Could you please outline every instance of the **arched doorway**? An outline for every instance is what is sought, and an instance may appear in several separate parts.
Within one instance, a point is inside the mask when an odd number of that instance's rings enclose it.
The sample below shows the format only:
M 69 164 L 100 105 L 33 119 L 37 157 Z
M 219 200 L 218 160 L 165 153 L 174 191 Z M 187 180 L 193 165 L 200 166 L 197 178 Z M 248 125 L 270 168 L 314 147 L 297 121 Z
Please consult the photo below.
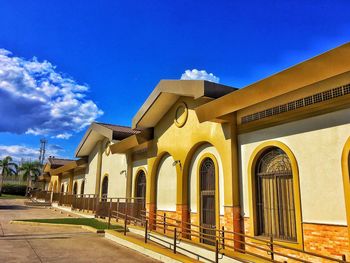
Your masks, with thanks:
M 256 200 L 255 205 L 255 209 L 257 214 L 256 221 L 256 235 L 260 236 L 273 237 L 278 239 L 295 241 L 297 240 L 296 219 L 294 199 L 293 176 L 291 161 L 285 152 L 281 149 L 277 147 L 269 147 L 260 156 L 255 167 L 255 196 Z
M 77 187 L 78 189 L 77 184 L 77 182 L 74 182 L 73 189 L 73 194 L 76 195 L 77 193 Z
M 85 181 L 82 181 L 81 185 L 80 194 L 84 194 Z
M 64 193 L 64 184 L 62 184 L 61 187 L 61 193 Z
M 157 168 L 157 177 L 156 184 L 157 188 L 156 197 L 156 205 L 157 211 L 168 212 L 176 212 L 176 204 L 177 182 L 177 173 L 175 165 L 174 166 L 175 161 L 173 157 L 169 154 L 165 154 L 160 160 L 159 164 Z
M 146 176 L 144 171 L 142 169 L 137 175 L 136 182 L 135 197 L 139 198 L 143 198 L 142 199 L 138 201 L 142 204 L 143 208 L 145 207 L 146 189 Z
M 203 227 L 201 235 L 201 242 L 212 245 L 213 243 L 212 239 L 216 239 L 210 235 L 215 235 L 216 232 L 210 229 L 216 229 L 216 170 L 214 162 L 210 157 L 206 157 L 201 161 L 199 170 L 200 174 L 199 183 L 199 193 L 200 197 L 199 201 L 200 205 L 200 225 Z
M 103 178 L 102 185 L 101 194 L 102 198 L 106 198 L 108 194 L 108 176 L 106 176 Z

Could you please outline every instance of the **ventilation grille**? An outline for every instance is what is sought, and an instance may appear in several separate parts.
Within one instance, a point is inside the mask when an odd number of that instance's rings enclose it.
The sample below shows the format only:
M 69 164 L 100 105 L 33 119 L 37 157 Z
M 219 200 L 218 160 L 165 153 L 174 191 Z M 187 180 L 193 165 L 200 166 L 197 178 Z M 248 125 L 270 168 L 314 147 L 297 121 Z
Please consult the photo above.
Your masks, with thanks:
M 290 102 L 252 114 L 244 116 L 241 119 L 242 124 L 243 124 L 258 120 L 286 112 L 292 111 L 296 109 L 308 106 L 314 104 L 329 100 L 335 98 L 349 94 L 350 94 L 350 84 L 335 88 L 325 91 L 303 98 Z

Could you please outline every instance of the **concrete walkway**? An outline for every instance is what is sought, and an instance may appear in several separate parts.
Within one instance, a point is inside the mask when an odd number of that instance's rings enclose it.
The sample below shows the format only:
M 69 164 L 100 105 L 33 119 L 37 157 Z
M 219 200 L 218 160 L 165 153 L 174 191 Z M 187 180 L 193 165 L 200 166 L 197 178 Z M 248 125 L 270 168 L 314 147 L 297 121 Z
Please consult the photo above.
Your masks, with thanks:
M 19 219 L 44 218 L 56 218 L 67 217 L 67 214 L 62 214 L 58 211 L 52 209 L 42 208 L 31 208 L 24 206 L 24 200 L 20 200 L 0 199 L 0 261 L 6 263 L 16 262 L 17 263 L 24 262 L 28 263 L 47 262 L 101 262 L 105 263 L 114 262 L 158 262 L 150 258 L 127 248 L 117 245 L 107 240 L 101 235 L 88 232 L 80 228 L 71 227 L 39 226 L 34 226 L 14 224 L 8 223 L 12 220 Z

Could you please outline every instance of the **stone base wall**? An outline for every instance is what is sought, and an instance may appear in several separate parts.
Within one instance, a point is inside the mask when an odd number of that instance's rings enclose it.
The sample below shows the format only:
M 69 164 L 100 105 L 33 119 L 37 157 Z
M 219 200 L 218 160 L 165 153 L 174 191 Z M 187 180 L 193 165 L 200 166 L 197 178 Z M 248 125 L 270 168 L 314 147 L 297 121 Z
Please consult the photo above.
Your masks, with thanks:
M 329 256 L 333 258 L 341 259 L 344 254 L 348 262 L 350 259 L 350 250 L 348 232 L 347 226 L 340 226 L 303 223 L 303 229 L 304 251 L 312 252 L 326 256 Z M 279 252 L 284 254 L 298 258 L 300 258 L 314 262 L 323 262 L 327 260 L 316 257 L 307 255 L 303 253 L 298 253 L 289 249 L 274 248 Z M 244 218 L 244 226 L 245 234 L 252 236 L 255 234 L 250 231 L 250 222 L 249 218 Z M 251 252 L 268 257 L 267 253 L 247 245 L 246 249 Z M 293 260 L 285 257 L 275 256 L 275 259 L 289 262 Z M 251 239 L 246 239 L 246 242 L 261 246 L 256 242 Z M 266 245 L 262 245 L 261 247 L 266 247 Z

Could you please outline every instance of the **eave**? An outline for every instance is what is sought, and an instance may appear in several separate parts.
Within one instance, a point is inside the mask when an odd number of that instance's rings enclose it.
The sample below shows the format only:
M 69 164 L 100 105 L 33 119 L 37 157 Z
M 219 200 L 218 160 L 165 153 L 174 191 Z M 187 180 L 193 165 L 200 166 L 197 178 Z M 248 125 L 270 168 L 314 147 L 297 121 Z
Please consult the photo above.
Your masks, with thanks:
M 51 171 L 51 175 L 57 175 L 70 171 L 74 171 L 74 169 L 79 168 L 85 167 L 86 166 L 88 162 L 86 158 L 84 158 L 70 162 L 67 164 Z
M 236 90 L 235 88 L 202 80 L 161 80 L 133 118 L 132 123 L 132 128 L 140 128 L 142 129 L 154 127 L 164 115 L 180 97 L 190 97 L 197 99 L 202 97 L 215 99 L 232 92 Z
M 218 120 L 223 116 L 258 103 L 287 93 L 346 72 L 350 71 L 350 43 L 345 44 L 327 52 L 296 65 L 278 73 L 252 84 L 234 92 L 201 106 L 196 109 L 197 116 L 200 122 Z
M 88 155 L 98 141 L 103 139 L 105 137 L 112 141 L 113 137 L 113 131 L 107 128 L 102 126 L 95 123 L 92 123 L 84 135 L 77 148 L 76 147 L 75 156 L 78 157 L 83 157 Z
M 134 148 L 144 144 L 153 139 L 153 129 L 146 129 L 142 131 L 141 132 L 141 133 L 134 135 L 133 135 L 110 146 L 110 151 L 111 149 L 112 154 L 123 153 L 125 153 L 130 150 Z

